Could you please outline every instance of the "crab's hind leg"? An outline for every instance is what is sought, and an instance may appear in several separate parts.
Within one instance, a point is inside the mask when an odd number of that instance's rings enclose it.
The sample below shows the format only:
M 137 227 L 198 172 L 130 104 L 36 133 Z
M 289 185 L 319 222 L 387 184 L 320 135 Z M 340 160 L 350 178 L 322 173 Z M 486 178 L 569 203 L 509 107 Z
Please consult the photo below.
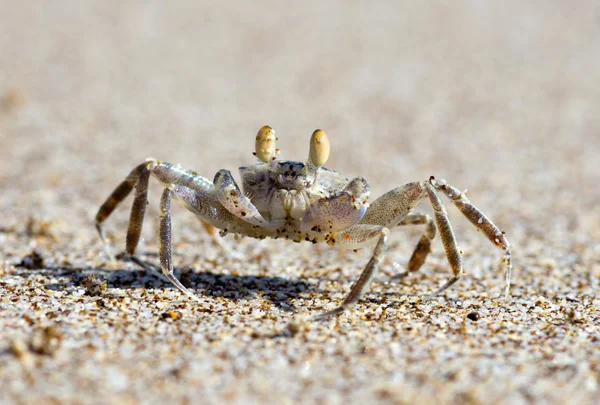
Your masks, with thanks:
M 431 252 L 431 244 L 436 235 L 436 228 L 434 220 L 427 214 L 416 213 L 412 214 L 409 214 L 400 221 L 399 225 L 425 225 L 425 229 L 410 258 L 405 272 L 392 276 L 391 279 L 399 279 L 405 277 L 412 272 L 416 272 L 421 268 L 430 252 Z
M 505 236 L 493 222 L 468 200 L 464 193 L 443 181 L 437 181 L 432 177 L 430 180 L 431 185 L 445 194 L 464 216 L 496 246 L 504 252 L 502 263 L 505 268 L 505 296 L 509 296 L 512 268 L 512 262 L 510 248 L 510 244 Z
M 147 167 L 147 163 L 142 163 L 134 168 L 126 178 L 126 179 L 119 184 L 100 207 L 95 217 L 95 226 L 103 243 L 104 249 L 108 257 L 114 260 L 114 256 L 111 251 L 104 231 L 102 227 L 104 221 L 111 215 L 114 210 L 130 193 L 134 187 L 137 187 L 136 196 L 136 201 L 133 206 L 130 217 L 130 224 L 128 228 L 127 241 L 127 246 L 130 247 L 134 243 L 133 250 L 138 242 L 134 242 L 136 230 L 138 232 L 137 239 L 139 242 L 139 233 L 141 230 L 141 225 L 140 216 L 143 221 L 149 173 Z M 140 182 L 143 183 L 139 187 L 135 186 Z M 136 210 L 142 205 L 142 211 Z M 133 218 L 133 226 L 131 220 Z M 141 203 L 143 199 L 144 204 Z
M 388 228 L 379 225 L 357 224 L 339 233 L 340 237 L 336 238 L 335 245 L 348 249 L 358 249 L 366 246 L 375 244 L 372 256 L 368 263 L 357 280 L 352 286 L 349 293 L 338 307 L 324 313 L 313 316 L 312 320 L 319 320 L 342 313 L 343 311 L 357 302 L 368 289 L 372 281 L 376 271 L 383 258 L 384 253 L 387 248 L 388 238 L 390 232 Z
M 136 250 L 140 240 L 147 205 L 148 187 L 150 175 L 150 170 L 146 169 L 140 175 L 137 183 L 135 187 L 135 194 L 133 203 L 131 209 L 126 239 L 125 259 L 130 260 L 137 264 L 156 277 L 168 282 L 168 279 L 164 276 L 151 265 L 145 262 L 136 256 Z

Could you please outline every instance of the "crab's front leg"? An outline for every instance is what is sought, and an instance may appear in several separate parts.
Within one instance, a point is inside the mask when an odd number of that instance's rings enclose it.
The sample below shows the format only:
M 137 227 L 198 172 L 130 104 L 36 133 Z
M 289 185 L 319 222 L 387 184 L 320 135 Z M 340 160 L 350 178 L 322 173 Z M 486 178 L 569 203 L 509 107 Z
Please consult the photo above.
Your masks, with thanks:
M 201 302 L 200 298 L 187 289 L 175 276 L 172 262 L 171 223 L 171 202 L 173 191 L 166 187 L 162 195 L 160 203 L 159 226 L 159 253 L 161 270 L 166 277 L 182 292 L 189 297 L 199 302 Z
M 388 243 L 389 229 L 383 226 L 363 224 L 357 224 L 339 233 L 341 237 L 336 239 L 336 245 L 348 249 L 356 249 L 375 244 L 372 256 L 356 282 L 352 286 L 350 291 L 340 305 L 332 310 L 326 312 L 312 317 L 312 319 L 317 320 L 322 319 L 342 313 L 346 309 L 356 303 L 368 289 L 373 279 L 375 273 L 383 258 L 384 253 L 387 248 Z
M 171 201 L 173 196 L 191 212 L 195 214 L 208 223 L 223 230 L 232 229 L 247 229 L 251 226 L 222 206 L 215 198 L 212 193 L 197 187 L 192 188 L 176 184 L 171 184 L 162 194 L 160 205 L 159 232 L 159 253 L 161 269 L 164 275 L 169 280 L 187 296 L 199 302 L 200 298 L 187 289 L 175 276 L 172 262 L 171 243 L 172 236 L 171 221 Z

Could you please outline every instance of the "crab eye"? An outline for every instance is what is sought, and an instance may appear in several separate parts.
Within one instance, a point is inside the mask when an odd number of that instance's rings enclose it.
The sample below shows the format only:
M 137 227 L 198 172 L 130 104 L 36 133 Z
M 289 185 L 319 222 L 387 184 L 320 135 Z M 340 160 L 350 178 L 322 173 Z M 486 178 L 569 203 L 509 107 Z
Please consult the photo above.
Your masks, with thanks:
M 327 135 L 322 129 L 316 129 L 311 136 L 310 145 L 309 160 L 313 165 L 317 167 L 321 166 L 325 164 L 329 156 L 330 150 L 330 143 Z
M 253 154 L 260 160 L 265 163 L 268 163 L 275 159 L 275 155 L 279 153 L 279 149 L 275 149 L 276 140 L 279 139 L 275 136 L 275 132 L 270 126 L 264 125 L 258 132 L 256 136 L 255 145 L 255 151 Z

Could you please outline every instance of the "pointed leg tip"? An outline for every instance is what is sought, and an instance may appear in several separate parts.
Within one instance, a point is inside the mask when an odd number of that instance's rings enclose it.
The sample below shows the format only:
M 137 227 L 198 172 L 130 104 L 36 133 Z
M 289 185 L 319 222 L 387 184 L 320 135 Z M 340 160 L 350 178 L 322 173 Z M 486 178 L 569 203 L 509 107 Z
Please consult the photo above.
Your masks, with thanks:
M 433 293 L 432 293 L 421 296 L 421 300 L 424 301 L 428 301 L 437 297 L 439 293 L 435 292 Z
M 114 264 L 115 263 L 117 262 L 118 257 L 114 255 L 108 244 L 104 244 L 103 248 L 103 252 L 104 254 L 110 262 Z
M 308 320 L 313 321 L 321 321 L 338 315 L 344 312 L 346 308 L 344 306 L 340 306 L 331 310 L 321 313 L 313 315 L 308 318 Z
M 104 252 L 107 257 L 112 264 L 113 262 L 113 264 L 117 262 L 117 259 L 115 255 L 109 249 L 105 249 Z
M 198 297 L 193 294 L 189 293 L 191 294 L 185 294 L 194 301 L 200 303 L 202 303 L 202 300 Z
M 410 271 L 406 271 L 401 273 L 393 275 L 389 277 L 389 281 L 397 281 L 406 278 L 410 273 Z

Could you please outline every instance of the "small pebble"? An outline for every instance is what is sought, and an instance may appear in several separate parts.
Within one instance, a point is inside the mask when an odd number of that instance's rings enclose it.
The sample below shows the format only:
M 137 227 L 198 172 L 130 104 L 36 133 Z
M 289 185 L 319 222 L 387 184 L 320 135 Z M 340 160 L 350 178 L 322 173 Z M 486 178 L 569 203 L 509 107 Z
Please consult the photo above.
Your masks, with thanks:
M 475 322 L 479 320 L 480 318 L 480 314 L 478 312 L 474 311 L 472 312 L 470 312 L 467 316 L 468 319 Z

